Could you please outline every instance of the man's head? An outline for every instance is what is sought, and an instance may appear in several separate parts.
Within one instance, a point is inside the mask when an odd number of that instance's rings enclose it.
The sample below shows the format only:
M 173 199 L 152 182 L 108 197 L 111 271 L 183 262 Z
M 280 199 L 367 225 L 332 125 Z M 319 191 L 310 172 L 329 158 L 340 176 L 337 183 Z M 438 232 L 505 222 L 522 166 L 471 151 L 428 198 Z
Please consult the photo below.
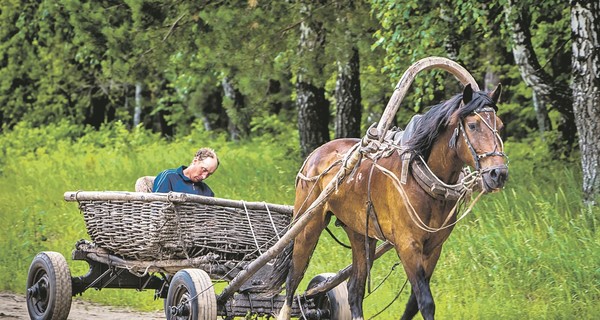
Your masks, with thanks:
M 214 150 L 209 148 L 200 148 L 197 152 L 192 162 L 188 168 L 186 174 L 192 181 L 196 183 L 204 180 L 214 173 L 217 169 L 219 165 L 219 161 L 217 156 Z

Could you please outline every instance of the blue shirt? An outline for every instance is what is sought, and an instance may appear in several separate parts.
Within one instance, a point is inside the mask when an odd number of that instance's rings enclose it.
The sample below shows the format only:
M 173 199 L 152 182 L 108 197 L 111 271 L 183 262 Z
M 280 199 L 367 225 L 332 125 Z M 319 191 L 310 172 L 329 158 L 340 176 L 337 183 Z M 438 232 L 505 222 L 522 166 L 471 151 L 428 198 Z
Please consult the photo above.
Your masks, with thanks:
M 214 197 L 214 193 L 206 183 L 202 182 L 194 183 L 193 181 L 183 174 L 183 170 L 187 168 L 186 166 L 182 166 L 175 169 L 168 169 L 163 171 L 157 175 L 154 181 L 152 192 L 167 193 L 172 191 L 200 195 L 205 196 Z

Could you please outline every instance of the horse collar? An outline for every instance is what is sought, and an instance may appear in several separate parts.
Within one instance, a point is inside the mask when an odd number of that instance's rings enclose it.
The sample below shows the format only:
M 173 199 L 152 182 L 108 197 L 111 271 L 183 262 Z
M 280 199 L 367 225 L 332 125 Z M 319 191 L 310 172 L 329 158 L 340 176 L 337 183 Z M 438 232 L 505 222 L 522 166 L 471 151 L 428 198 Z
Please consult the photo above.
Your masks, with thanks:
M 452 201 L 460 199 L 466 190 L 465 186 L 461 183 L 449 185 L 440 180 L 428 167 L 421 157 L 417 157 L 411 161 L 408 157 L 403 157 L 403 167 L 406 161 L 410 161 L 410 165 L 413 177 L 420 187 L 432 197 L 438 200 Z

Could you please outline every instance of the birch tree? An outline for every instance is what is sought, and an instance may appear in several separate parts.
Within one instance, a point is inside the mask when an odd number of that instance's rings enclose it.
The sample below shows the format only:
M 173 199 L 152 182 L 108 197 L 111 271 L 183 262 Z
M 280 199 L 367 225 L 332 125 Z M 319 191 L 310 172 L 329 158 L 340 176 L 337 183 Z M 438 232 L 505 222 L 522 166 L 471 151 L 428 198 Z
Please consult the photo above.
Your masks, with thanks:
M 594 204 L 600 193 L 600 57 L 600 0 L 572 0 L 571 6 L 572 52 L 572 86 L 573 108 L 579 136 L 579 143 L 581 151 L 581 161 L 583 172 L 583 186 L 584 200 L 590 204 Z

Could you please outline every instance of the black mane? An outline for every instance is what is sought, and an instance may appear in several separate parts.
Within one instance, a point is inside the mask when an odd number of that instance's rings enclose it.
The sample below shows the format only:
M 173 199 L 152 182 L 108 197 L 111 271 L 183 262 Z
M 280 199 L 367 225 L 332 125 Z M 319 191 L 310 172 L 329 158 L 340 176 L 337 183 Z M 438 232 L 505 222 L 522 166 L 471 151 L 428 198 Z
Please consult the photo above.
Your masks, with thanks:
M 472 100 L 465 104 L 462 104 L 463 93 L 457 94 L 448 100 L 437 105 L 431 106 L 429 110 L 419 118 L 414 131 L 406 143 L 407 148 L 405 152 L 409 152 L 420 155 L 427 161 L 428 160 L 433 143 L 436 139 L 449 125 L 454 115 L 459 119 L 462 119 L 476 110 L 488 106 L 497 110 L 496 104 L 485 92 L 473 92 Z

